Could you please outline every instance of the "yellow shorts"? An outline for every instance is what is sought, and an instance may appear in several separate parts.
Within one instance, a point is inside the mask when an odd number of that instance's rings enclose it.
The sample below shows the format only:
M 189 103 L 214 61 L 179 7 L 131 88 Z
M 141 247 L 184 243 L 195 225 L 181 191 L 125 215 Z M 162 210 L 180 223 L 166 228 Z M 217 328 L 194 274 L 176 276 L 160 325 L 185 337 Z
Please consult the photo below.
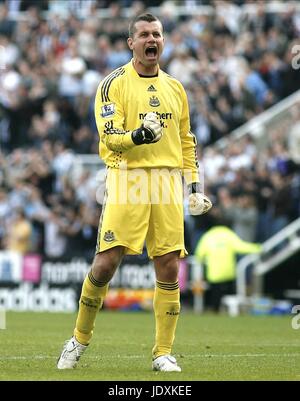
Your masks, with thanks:
M 127 254 L 142 254 L 145 239 L 149 257 L 160 256 L 176 250 L 180 251 L 180 256 L 184 257 L 187 253 L 184 245 L 184 224 L 182 177 L 180 169 L 138 169 L 124 170 L 108 168 L 106 180 L 106 193 L 99 225 L 96 253 L 118 246 L 124 246 Z

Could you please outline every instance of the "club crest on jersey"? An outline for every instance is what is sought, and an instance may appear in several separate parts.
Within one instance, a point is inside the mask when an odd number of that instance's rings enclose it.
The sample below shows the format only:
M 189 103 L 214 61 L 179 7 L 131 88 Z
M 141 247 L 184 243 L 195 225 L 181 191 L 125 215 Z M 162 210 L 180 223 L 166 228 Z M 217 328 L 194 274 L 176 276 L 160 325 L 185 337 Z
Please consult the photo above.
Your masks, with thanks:
M 101 109 L 101 116 L 104 118 L 109 117 L 115 114 L 115 104 L 113 103 L 109 104 L 107 104 L 102 106 Z
M 103 239 L 106 242 L 113 242 L 115 240 L 115 236 L 113 232 L 110 230 L 109 230 L 105 232 Z
M 153 107 L 157 107 L 161 104 L 160 103 L 159 99 L 155 96 L 151 96 L 149 101 L 149 105 Z

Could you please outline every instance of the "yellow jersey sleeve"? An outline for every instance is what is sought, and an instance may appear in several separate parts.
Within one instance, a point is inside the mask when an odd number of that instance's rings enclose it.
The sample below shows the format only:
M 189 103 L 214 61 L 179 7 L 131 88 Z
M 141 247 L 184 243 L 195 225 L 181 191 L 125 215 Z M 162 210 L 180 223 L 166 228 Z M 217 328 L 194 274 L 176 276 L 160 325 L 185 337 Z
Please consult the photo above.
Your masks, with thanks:
M 189 109 L 187 96 L 185 91 L 181 84 L 180 85 L 182 95 L 183 105 L 182 113 L 180 123 L 180 136 L 182 148 L 183 164 L 183 174 L 187 185 L 195 182 L 199 182 L 198 163 L 196 145 L 197 147 L 197 143 L 195 135 L 191 132 L 190 125 Z
M 100 138 L 100 154 L 101 152 L 101 145 L 104 144 L 107 149 L 114 152 L 121 152 L 129 149 L 135 146 L 131 138 L 131 131 L 124 129 L 124 117 L 125 115 L 121 101 L 119 80 L 117 78 L 124 74 L 124 68 L 119 68 L 104 79 L 100 84 L 97 91 L 95 101 L 95 119 Z
M 242 254 L 251 253 L 257 253 L 261 252 L 262 248 L 261 244 L 244 241 L 236 234 L 235 234 L 232 230 L 230 240 L 231 238 L 231 244 L 236 253 Z

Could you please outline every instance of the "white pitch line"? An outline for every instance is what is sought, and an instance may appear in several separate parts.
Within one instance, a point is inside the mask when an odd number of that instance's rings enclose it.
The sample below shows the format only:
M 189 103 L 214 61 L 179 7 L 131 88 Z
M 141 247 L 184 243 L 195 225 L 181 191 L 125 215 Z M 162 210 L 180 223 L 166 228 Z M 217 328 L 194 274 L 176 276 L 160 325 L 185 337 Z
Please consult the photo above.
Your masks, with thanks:
M 300 353 L 288 353 L 282 354 L 278 353 L 278 354 L 263 353 L 251 354 L 200 354 L 186 355 L 182 358 L 190 359 L 189 358 L 246 358 L 272 357 L 288 357 L 288 358 L 300 356 Z M 148 359 L 148 357 L 141 355 L 131 355 L 123 356 L 119 355 L 101 356 L 91 356 L 85 355 L 84 359 L 100 360 L 107 359 Z M 57 356 L 41 355 L 36 356 L 16 356 L 0 357 L 0 361 L 19 360 L 36 360 L 53 359 L 57 359 Z

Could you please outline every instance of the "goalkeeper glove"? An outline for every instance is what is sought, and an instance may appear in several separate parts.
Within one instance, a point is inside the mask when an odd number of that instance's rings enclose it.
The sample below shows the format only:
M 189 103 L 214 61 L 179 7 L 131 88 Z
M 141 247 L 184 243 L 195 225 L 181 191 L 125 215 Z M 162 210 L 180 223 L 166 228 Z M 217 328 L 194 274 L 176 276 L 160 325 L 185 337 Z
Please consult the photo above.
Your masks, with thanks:
M 189 197 L 189 212 L 190 214 L 195 216 L 204 214 L 211 209 L 212 205 L 212 204 L 209 198 L 205 195 L 201 193 L 200 188 L 200 184 L 198 183 L 193 183 L 188 185 Z
M 159 121 L 156 113 L 152 112 L 148 112 L 144 118 L 143 123 L 141 127 L 133 131 L 131 135 L 133 143 L 136 145 L 147 144 L 158 142 L 162 138 L 163 130 Z

